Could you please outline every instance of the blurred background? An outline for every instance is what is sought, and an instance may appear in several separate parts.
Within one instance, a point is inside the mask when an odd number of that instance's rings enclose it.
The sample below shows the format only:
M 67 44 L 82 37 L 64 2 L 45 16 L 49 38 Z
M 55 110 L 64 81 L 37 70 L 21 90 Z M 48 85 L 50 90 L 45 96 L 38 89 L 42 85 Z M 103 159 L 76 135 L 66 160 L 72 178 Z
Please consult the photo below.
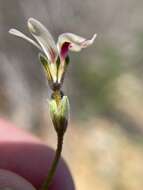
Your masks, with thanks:
M 97 189 L 100 190 L 141 190 L 143 186 L 143 97 L 143 26 L 142 22 L 143 14 L 143 1 L 139 0 L 90 0 L 86 1 L 78 0 L 20 0 L 0 0 L 0 116 L 9 120 L 18 126 L 25 128 L 45 141 L 46 143 L 55 148 L 56 144 L 56 136 L 49 118 L 47 99 L 51 93 L 48 87 L 44 74 L 43 69 L 38 61 L 38 50 L 24 40 L 15 37 L 8 34 L 8 30 L 13 27 L 18 29 L 30 36 L 26 24 L 28 17 L 34 17 L 44 24 L 51 32 L 55 39 L 57 40 L 59 34 L 66 32 L 72 32 L 89 39 L 96 32 L 98 36 L 94 44 L 88 48 L 79 53 L 70 53 L 70 60 L 71 60 L 63 89 L 70 99 L 71 109 L 70 123 L 65 138 L 63 156 L 68 163 L 75 181 L 77 190 Z

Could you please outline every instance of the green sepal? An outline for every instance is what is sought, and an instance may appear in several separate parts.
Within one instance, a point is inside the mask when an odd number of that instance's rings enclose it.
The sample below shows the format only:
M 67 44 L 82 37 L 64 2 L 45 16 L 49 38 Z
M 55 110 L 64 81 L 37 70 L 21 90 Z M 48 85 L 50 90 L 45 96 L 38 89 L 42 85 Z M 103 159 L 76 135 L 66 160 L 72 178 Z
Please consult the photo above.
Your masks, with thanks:
M 70 62 L 70 58 L 67 54 L 67 58 L 66 56 L 65 60 L 67 66 Z
M 58 69 L 60 64 L 60 60 L 59 55 L 56 62 L 57 67 L 57 71 Z
M 58 83 L 62 84 L 64 79 L 65 74 L 69 63 L 70 61 L 70 59 L 68 55 L 65 59 L 66 60 L 63 60 L 62 64 L 61 62 L 58 68 Z
M 40 62 L 44 68 L 44 70 L 48 79 L 49 82 L 53 81 L 52 80 L 52 76 L 50 71 L 49 64 L 48 60 L 43 54 L 39 53 L 39 58 Z

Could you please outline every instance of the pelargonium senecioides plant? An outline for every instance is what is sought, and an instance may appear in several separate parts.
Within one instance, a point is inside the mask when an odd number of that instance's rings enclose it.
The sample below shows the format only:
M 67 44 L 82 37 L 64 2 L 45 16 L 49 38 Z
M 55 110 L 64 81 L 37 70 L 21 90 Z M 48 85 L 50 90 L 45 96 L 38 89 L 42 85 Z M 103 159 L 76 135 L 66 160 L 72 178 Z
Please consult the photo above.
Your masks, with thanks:
M 24 34 L 16 29 L 9 29 L 9 33 L 24 39 L 32 44 L 39 49 L 39 59 L 44 68 L 45 72 L 49 85 L 53 92 L 51 97 L 49 101 L 49 106 L 51 118 L 55 129 L 57 133 L 58 144 L 55 156 L 50 170 L 46 180 L 40 190 L 46 190 L 48 189 L 53 177 L 62 151 L 63 137 L 66 130 L 68 123 L 69 108 L 70 110 L 68 97 L 64 95 L 61 89 L 69 62 L 69 51 L 73 51 L 77 52 L 84 48 L 88 47 L 88 46 L 92 45 L 96 37 L 95 33 L 92 38 L 88 40 L 72 33 L 66 33 L 60 34 L 56 44 L 52 36 L 45 26 L 35 19 L 29 18 L 27 24 L 29 30 L 34 39 L 29 38 Z

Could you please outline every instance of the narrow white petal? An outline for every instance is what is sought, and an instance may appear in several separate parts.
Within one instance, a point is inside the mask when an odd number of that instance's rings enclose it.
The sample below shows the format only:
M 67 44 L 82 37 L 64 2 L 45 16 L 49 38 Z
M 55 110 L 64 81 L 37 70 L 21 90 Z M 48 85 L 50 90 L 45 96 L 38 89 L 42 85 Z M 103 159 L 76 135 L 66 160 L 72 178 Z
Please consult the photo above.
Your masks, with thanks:
M 19 37 L 24 39 L 29 42 L 35 46 L 39 49 L 40 49 L 40 52 L 42 50 L 40 46 L 33 40 L 28 37 L 24 34 L 16 29 L 10 29 L 9 32 L 11 34 Z
M 42 48 L 44 52 L 48 58 L 51 62 L 55 62 L 57 58 L 58 54 L 57 48 L 52 36 L 49 31 L 45 28 L 45 26 L 38 21 L 32 18 L 31 17 L 28 21 L 28 27 L 30 31 L 33 36 L 38 42 Z
M 81 49 L 80 45 L 84 40 L 85 42 L 85 38 L 83 38 L 74 34 L 70 33 L 64 33 L 60 35 L 58 39 L 57 45 L 59 52 L 63 44 L 67 42 L 71 44 L 70 45 L 69 49 L 71 49 L 71 51 L 74 45 L 75 50 L 73 49 L 73 51 L 78 51 Z
M 68 51 L 68 50 L 75 51 L 79 51 L 83 48 L 85 48 L 91 45 L 91 43 L 92 45 L 97 35 L 95 33 L 93 36 L 90 40 L 88 40 L 80 36 L 76 35 L 72 33 L 64 33 L 60 35 L 58 39 L 57 46 L 59 52 L 61 56 L 66 53 L 65 51 L 69 52 Z M 66 48 L 64 47 L 65 44 L 69 43 L 69 46 L 66 46 Z M 65 48 L 63 49 L 62 49 L 63 47 Z
M 97 36 L 97 34 L 94 34 L 92 38 L 89 40 L 85 40 L 82 44 L 82 48 L 85 48 L 93 44 Z

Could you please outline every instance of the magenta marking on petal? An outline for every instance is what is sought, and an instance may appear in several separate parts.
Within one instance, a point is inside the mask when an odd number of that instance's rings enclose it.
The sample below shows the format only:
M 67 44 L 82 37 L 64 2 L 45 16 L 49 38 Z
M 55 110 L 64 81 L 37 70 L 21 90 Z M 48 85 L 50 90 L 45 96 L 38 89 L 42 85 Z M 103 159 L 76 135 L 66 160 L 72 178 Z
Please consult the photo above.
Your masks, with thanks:
M 65 59 L 68 53 L 69 47 L 70 47 L 70 43 L 69 42 L 65 42 L 62 46 L 61 49 L 60 54 L 63 59 Z

